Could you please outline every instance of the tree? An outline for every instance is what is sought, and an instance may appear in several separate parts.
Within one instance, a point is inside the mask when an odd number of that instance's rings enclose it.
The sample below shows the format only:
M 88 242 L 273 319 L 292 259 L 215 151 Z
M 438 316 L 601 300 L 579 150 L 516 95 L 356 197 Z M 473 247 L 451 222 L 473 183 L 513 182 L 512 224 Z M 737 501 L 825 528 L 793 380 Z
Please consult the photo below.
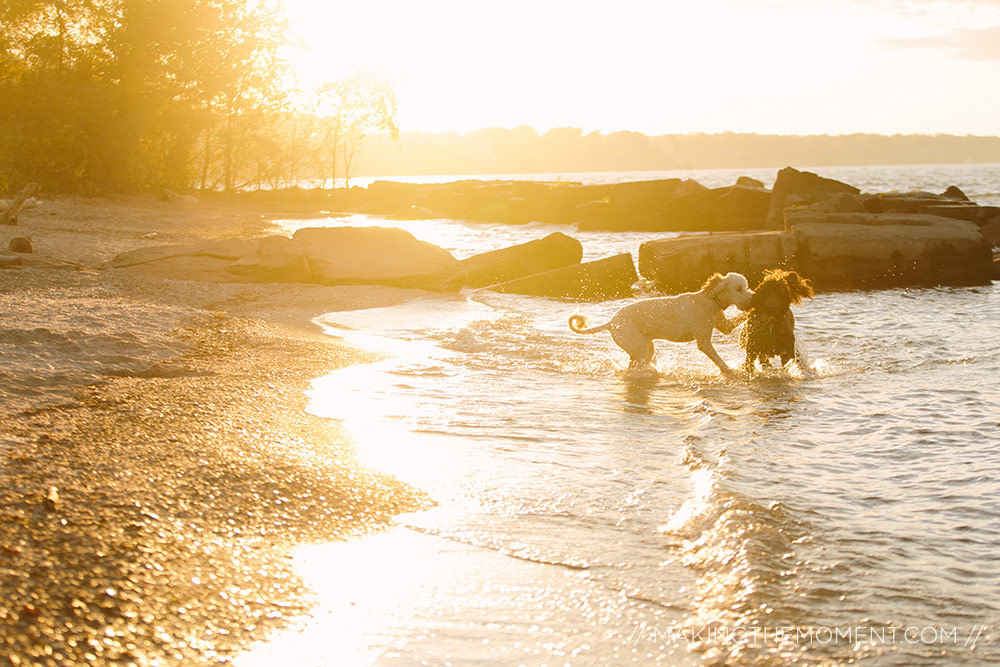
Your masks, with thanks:
M 356 169 L 356 158 L 366 138 L 373 132 L 384 131 L 389 133 L 395 141 L 399 135 L 397 123 L 397 102 L 394 89 L 388 79 L 372 74 L 356 74 L 325 84 L 319 89 L 317 110 L 321 119 L 325 149 L 330 161 L 331 188 L 336 188 L 338 168 L 337 163 L 339 155 L 343 168 L 345 188 L 349 188 L 349 182 Z
M 201 171 L 203 185 L 211 177 L 232 190 L 240 178 L 263 169 L 256 157 L 261 146 L 270 144 L 262 135 L 274 122 L 258 128 L 249 118 L 273 114 L 283 105 L 284 66 L 277 53 L 289 35 L 280 0 L 0 0 L 0 125 L 0 181 L 38 180 L 48 188 L 77 190 L 179 187 L 190 185 Z

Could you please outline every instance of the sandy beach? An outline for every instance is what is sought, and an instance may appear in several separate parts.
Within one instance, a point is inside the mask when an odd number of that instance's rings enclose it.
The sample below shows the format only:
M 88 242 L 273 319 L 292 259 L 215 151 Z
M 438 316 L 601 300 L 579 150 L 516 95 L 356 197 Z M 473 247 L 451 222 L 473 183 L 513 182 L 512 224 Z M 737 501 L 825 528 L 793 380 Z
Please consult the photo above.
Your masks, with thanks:
M 292 546 L 370 533 L 386 526 L 395 513 L 422 508 L 431 502 L 422 492 L 358 465 L 348 437 L 338 423 L 305 414 L 305 390 L 313 377 L 373 356 L 319 334 L 310 317 L 327 311 L 396 304 L 420 293 L 398 289 L 296 285 L 201 284 L 126 275 L 105 266 L 116 253 L 152 243 L 186 243 L 204 239 L 259 236 L 274 230 L 271 219 L 297 212 L 226 201 L 169 203 L 138 196 L 112 199 L 56 198 L 22 214 L 19 226 L 0 228 L 2 247 L 16 236 L 31 236 L 37 255 L 27 257 L 23 267 L 0 270 L 0 306 L 6 322 L 32 340 L 2 340 L 6 375 L 0 419 L 0 579 L 0 651 L 13 665 L 134 664 L 217 664 L 310 607 L 309 596 L 293 573 L 286 555 Z M 71 311 L 86 310 L 86 322 Z M 18 362 L 33 372 L 18 374 Z

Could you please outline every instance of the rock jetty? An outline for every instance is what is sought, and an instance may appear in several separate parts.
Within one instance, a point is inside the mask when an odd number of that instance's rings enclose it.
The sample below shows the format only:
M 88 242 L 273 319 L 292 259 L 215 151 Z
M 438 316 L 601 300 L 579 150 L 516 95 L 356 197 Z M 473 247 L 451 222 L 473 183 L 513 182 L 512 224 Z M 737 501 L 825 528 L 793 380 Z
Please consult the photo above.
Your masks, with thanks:
M 954 185 L 938 195 L 927 191 L 864 193 L 852 185 L 789 167 L 779 171 L 773 189 L 745 176 L 729 187 L 708 188 L 692 180 L 664 179 L 601 185 L 529 181 L 461 181 L 434 185 L 380 181 L 349 191 L 340 202 L 351 211 L 409 219 L 440 218 L 515 224 L 537 222 L 577 226 L 578 230 L 645 231 L 651 236 L 638 250 L 638 272 L 665 293 L 695 289 L 713 272 L 739 271 L 753 281 L 768 267 L 794 269 L 813 280 L 818 290 L 986 283 L 995 276 L 992 247 L 1000 241 L 1000 206 L 979 206 Z M 112 261 L 115 267 L 168 277 L 221 282 L 309 282 L 327 285 L 376 284 L 448 291 L 483 289 L 558 297 L 595 299 L 626 296 L 638 277 L 630 254 L 581 264 L 583 248 L 576 238 L 557 232 L 535 240 L 461 259 L 396 227 L 302 228 L 291 237 L 272 236 L 254 240 L 231 239 L 192 246 L 151 247 L 120 254 Z M 677 236 L 657 237 L 661 232 L 699 232 Z

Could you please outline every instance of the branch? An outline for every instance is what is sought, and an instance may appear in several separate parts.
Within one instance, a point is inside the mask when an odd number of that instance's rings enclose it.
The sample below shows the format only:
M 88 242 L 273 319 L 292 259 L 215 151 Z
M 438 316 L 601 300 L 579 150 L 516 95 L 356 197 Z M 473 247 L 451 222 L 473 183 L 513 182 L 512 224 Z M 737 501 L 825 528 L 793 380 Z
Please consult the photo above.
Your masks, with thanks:
M 29 183 L 0 215 L 0 224 L 9 225 L 16 225 L 18 213 L 28 198 L 33 196 L 39 192 L 40 188 L 36 183 Z

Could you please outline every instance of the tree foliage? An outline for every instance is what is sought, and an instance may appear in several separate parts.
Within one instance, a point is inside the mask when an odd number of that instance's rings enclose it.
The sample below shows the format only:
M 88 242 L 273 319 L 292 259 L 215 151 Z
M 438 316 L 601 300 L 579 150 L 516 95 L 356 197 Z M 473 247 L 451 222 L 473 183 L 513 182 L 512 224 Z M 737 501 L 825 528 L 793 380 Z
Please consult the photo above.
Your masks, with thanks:
M 332 174 L 337 164 L 347 178 L 355 171 L 357 150 L 371 131 L 395 132 L 396 102 L 391 86 L 377 77 L 357 75 L 328 85 L 314 98 L 312 114 L 302 105 L 295 105 L 287 84 L 291 73 L 278 54 L 290 37 L 280 0 L 0 0 L 0 190 L 13 189 L 34 180 L 48 189 L 88 193 L 132 189 L 190 188 L 232 190 L 249 187 L 277 187 Z

